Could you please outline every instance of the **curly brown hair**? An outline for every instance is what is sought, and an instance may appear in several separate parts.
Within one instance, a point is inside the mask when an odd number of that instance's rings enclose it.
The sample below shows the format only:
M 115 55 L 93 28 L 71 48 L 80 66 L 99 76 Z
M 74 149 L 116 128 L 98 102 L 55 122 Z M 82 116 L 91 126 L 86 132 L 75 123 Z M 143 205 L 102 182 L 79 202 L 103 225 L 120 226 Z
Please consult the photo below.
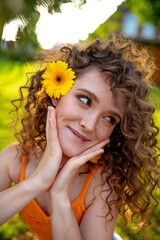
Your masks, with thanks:
M 154 64 L 147 51 L 139 46 L 130 41 L 117 36 L 105 41 L 96 40 L 87 47 L 80 47 L 76 45 L 62 47 L 58 52 L 58 56 L 54 50 L 50 57 L 51 60 L 65 60 L 78 76 L 86 69 L 91 66 L 97 67 L 111 78 L 111 88 L 116 99 L 117 95 L 121 94 L 125 100 L 125 109 L 123 118 L 121 122 L 117 124 L 110 138 L 110 144 L 105 147 L 105 152 L 102 157 L 103 161 L 103 166 L 102 175 L 107 174 L 106 180 L 110 187 L 110 193 L 106 201 L 110 210 L 106 215 L 112 215 L 112 205 L 116 204 L 120 213 L 127 222 L 129 215 L 133 220 L 138 218 L 140 222 L 150 224 L 147 214 L 152 204 L 152 210 L 159 204 L 153 195 L 153 192 L 158 184 L 158 179 L 160 175 L 160 166 L 158 165 L 157 142 L 156 137 L 159 131 L 155 124 L 153 119 L 154 107 L 147 101 L 150 91 L 150 84 L 154 68 Z M 25 86 L 20 87 L 20 98 L 13 101 L 14 109 L 12 112 L 19 112 L 19 109 L 23 109 L 24 113 L 21 118 L 22 129 L 15 134 L 23 150 L 23 154 L 29 154 L 30 149 L 34 149 L 38 146 L 43 152 L 45 148 L 46 138 L 45 132 L 47 107 L 52 104 L 50 97 L 42 89 L 41 77 L 45 70 L 44 69 L 29 77 Z M 117 193 L 118 198 L 114 201 L 110 201 L 109 198 L 113 191 Z M 23 92 L 27 89 L 27 94 Z

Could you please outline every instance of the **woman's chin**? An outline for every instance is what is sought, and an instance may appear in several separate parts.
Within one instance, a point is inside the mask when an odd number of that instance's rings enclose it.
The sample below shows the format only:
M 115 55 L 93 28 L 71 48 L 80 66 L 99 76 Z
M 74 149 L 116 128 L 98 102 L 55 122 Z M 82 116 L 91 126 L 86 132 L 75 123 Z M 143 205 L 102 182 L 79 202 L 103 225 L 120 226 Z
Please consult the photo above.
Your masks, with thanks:
M 70 152 L 71 151 L 63 151 L 63 156 L 67 158 L 71 158 L 77 156 L 78 154 Z
M 75 149 L 71 149 L 65 148 L 62 147 L 62 151 L 63 155 L 64 156 L 69 158 L 74 157 L 80 154 L 81 153 L 83 152 L 81 151 L 75 151 Z

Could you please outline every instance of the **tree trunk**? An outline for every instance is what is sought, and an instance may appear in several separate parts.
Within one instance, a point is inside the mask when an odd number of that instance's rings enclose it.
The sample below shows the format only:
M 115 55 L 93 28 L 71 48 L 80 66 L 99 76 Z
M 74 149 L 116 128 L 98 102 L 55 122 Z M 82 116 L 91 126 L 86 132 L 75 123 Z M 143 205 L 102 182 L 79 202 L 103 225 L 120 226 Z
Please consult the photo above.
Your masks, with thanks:
M 0 21 L 0 47 L 1 49 L 2 37 L 3 31 L 5 23 L 5 21 L 2 21 L 2 18 Z

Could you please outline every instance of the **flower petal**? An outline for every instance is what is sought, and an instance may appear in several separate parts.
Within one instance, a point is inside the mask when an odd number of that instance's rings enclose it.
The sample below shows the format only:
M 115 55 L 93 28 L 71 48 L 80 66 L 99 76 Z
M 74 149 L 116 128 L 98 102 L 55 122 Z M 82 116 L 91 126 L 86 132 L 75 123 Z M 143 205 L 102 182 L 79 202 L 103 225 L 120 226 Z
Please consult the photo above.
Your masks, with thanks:
M 46 71 L 42 74 L 42 80 L 42 86 L 50 97 L 54 96 L 54 97 L 59 99 L 61 95 L 64 95 L 72 88 L 75 81 L 72 80 L 76 78 L 75 72 L 70 68 L 68 68 L 68 63 L 63 62 L 59 60 L 56 62 L 49 63 L 46 67 Z

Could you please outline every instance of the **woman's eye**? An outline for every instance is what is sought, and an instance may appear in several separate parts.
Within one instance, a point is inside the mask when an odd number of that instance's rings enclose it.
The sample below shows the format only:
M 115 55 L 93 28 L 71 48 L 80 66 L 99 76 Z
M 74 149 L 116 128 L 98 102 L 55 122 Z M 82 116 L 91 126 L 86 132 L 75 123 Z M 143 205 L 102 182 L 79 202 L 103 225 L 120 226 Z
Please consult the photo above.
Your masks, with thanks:
M 79 96 L 80 101 L 86 105 L 90 106 L 91 104 L 91 99 L 87 97 L 83 96 Z
M 111 116 L 109 116 L 105 117 L 105 118 L 110 125 L 116 125 L 116 119 L 115 118 Z

